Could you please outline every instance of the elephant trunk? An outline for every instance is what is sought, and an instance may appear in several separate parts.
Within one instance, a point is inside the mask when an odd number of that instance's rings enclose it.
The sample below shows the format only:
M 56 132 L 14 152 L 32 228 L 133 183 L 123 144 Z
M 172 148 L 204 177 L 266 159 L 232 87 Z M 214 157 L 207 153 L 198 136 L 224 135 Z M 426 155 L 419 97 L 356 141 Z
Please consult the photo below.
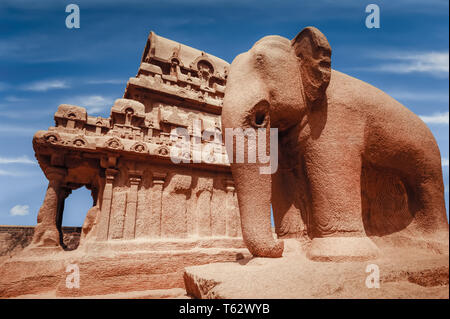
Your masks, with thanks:
M 271 228 L 271 211 L 270 207 L 271 193 L 271 175 L 260 174 L 258 165 L 252 164 L 242 164 L 234 163 L 231 166 L 237 192 L 239 204 L 243 239 L 247 247 L 254 257 L 269 257 L 276 258 L 282 256 L 284 245 L 283 241 L 278 242 L 274 239 Z

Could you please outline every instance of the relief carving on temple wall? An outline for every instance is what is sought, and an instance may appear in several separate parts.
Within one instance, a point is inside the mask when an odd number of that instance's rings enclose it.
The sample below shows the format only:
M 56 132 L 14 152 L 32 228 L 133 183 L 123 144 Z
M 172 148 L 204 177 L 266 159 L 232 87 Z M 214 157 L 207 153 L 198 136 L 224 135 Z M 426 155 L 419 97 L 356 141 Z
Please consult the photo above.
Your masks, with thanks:
M 241 237 L 238 204 L 221 135 L 221 109 L 228 70 L 228 63 L 206 53 L 158 36 L 152 32 L 149 36 L 137 76 L 129 80 L 123 97 L 113 104 L 108 118 L 88 115 L 82 106 L 63 104 L 59 106 L 54 116 L 55 126 L 35 134 L 33 144 L 39 163 L 49 179 L 49 186 L 40 215 L 35 242 L 37 246 L 58 245 L 57 237 L 60 226 L 51 222 L 53 216 L 62 216 L 64 199 L 63 192 L 85 186 L 92 190 L 93 205 L 87 214 L 81 237 L 81 242 L 99 241 L 145 239 Z M 174 129 L 184 129 L 187 134 L 184 140 L 172 134 Z M 64 172 L 55 175 L 53 171 Z

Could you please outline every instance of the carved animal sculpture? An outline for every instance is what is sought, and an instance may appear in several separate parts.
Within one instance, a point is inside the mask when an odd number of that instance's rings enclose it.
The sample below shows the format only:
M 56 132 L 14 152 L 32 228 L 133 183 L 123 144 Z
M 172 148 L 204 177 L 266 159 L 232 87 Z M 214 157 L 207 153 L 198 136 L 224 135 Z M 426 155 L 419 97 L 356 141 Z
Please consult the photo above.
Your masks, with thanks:
M 325 36 L 315 27 L 306 27 L 291 41 L 279 36 L 268 36 L 261 39 L 247 52 L 236 57 L 232 63 L 227 82 L 222 115 L 223 128 L 278 128 L 279 169 L 274 173 L 266 175 L 260 174 L 261 163 L 232 163 L 231 168 L 239 201 L 243 238 L 253 256 L 280 257 L 283 251 L 283 242 L 275 240 L 271 232 L 270 207 L 272 203 L 277 238 L 306 236 L 309 244 L 308 257 L 318 260 L 332 260 L 345 258 L 368 259 L 375 257 L 379 251 L 375 238 L 398 235 L 411 239 L 448 244 L 448 225 L 446 216 L 440 151 L 432 134 L 422 120 L 401 104 L 380 90 L 355 78 L 331 69 L 331 48 Z

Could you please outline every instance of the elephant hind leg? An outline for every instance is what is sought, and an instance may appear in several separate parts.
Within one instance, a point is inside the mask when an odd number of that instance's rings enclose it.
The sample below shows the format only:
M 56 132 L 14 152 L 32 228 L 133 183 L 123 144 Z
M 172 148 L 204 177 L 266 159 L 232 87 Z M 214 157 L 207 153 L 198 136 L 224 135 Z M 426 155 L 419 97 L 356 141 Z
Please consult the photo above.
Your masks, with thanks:
M 366 162 L 363 166 L 361 177 L 361 191 L 363 220 L 367 235 L 381 237 L 394 234 L 409 238 L 414 241 L 418 240 L 433 241 L 448 241 L 448 224 L 446 218 L 442 174 L 439 167 L 428 165 L 422 162 L 413 169 L 387 168 L 382 168 Z
M 379 168 L 367 162 L 364 162 L 361 173 L 361 188 L 362 210 L 363 221 L 365 230 L 368 236 L 383 236 L 399 232 L 404 230 L 410 225 L 414 218 L 414 211 L 410 204 L 411 193 L 407 182 L 401 178 L 399 172 L 395 170 L 383 168 Z
M 414 222 L 415 229 L 416 229 L 426 238 L 448 242 L 448 224 L 446 214 L 444 194 L 442 178 L 442 174 L 437 174 L 441 176 L 430 177 L 432 176 L 422 176 L 417 182 L 414 188 L 415 197 L 412 199 L 415 211 Z
M 436 145 L 436 149 L 432 149 L 428 152 L 424 152 L 421 156 L 410 156 L 410 162 L 405 165 L 400 166 L 405 179 L 409 186 L 409 204 L 414 217 L 412 224 L 414 231 L 421 234 L 425 238 L 436 239 L 444 236 L 448 239 L 448 224 L 446 216 L 446 212 L 444 194 L 444 186 L 441 163 L 441 159 L 439 151 Z

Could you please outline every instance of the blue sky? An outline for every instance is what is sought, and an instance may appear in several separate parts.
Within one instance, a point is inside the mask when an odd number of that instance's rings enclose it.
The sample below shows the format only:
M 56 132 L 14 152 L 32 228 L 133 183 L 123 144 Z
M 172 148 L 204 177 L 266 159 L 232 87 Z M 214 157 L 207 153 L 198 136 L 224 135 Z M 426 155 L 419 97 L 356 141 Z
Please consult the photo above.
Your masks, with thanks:
M 282 1 L 248 0 L 211 1 L 189 0 L 142 1 L 134 0 L 49 1 L 1 0 L 0 5 L 0 224 L 34 225 L 48 184 L 34 158 L 32 139 L 34 132 L 53 125 L 53 114 L 61 102 L 85 106 L 90 114 L 108 117 L 110 107 L 115 99 L 122 96 L 128 78 L 135 76 L 149 31 L 202 50 L 231 62 L 236 55 L 249 49 L 257 40 L 266 35 L 275 34 L 292 38 L 304 27 L 310 25 L 318 27 L 327 37 L 332 48 L 332 67 L 369 83 L 387 92 L 425 120 L 436 137 L 441 150 L 447 206 L 449 201 L 449 61 L 449 0 L 346 1 Z M 91 203 L 86 189 L 76 191 L 67 199 L 63 225 L 80 226 Z M 381 26 L 378 30 L 365 28 L 365 8 L 370 2 L 380 6 Z M 81 13 L 81 29 L 67 29 L 65 7 L 70 3 L 78 3 Z

